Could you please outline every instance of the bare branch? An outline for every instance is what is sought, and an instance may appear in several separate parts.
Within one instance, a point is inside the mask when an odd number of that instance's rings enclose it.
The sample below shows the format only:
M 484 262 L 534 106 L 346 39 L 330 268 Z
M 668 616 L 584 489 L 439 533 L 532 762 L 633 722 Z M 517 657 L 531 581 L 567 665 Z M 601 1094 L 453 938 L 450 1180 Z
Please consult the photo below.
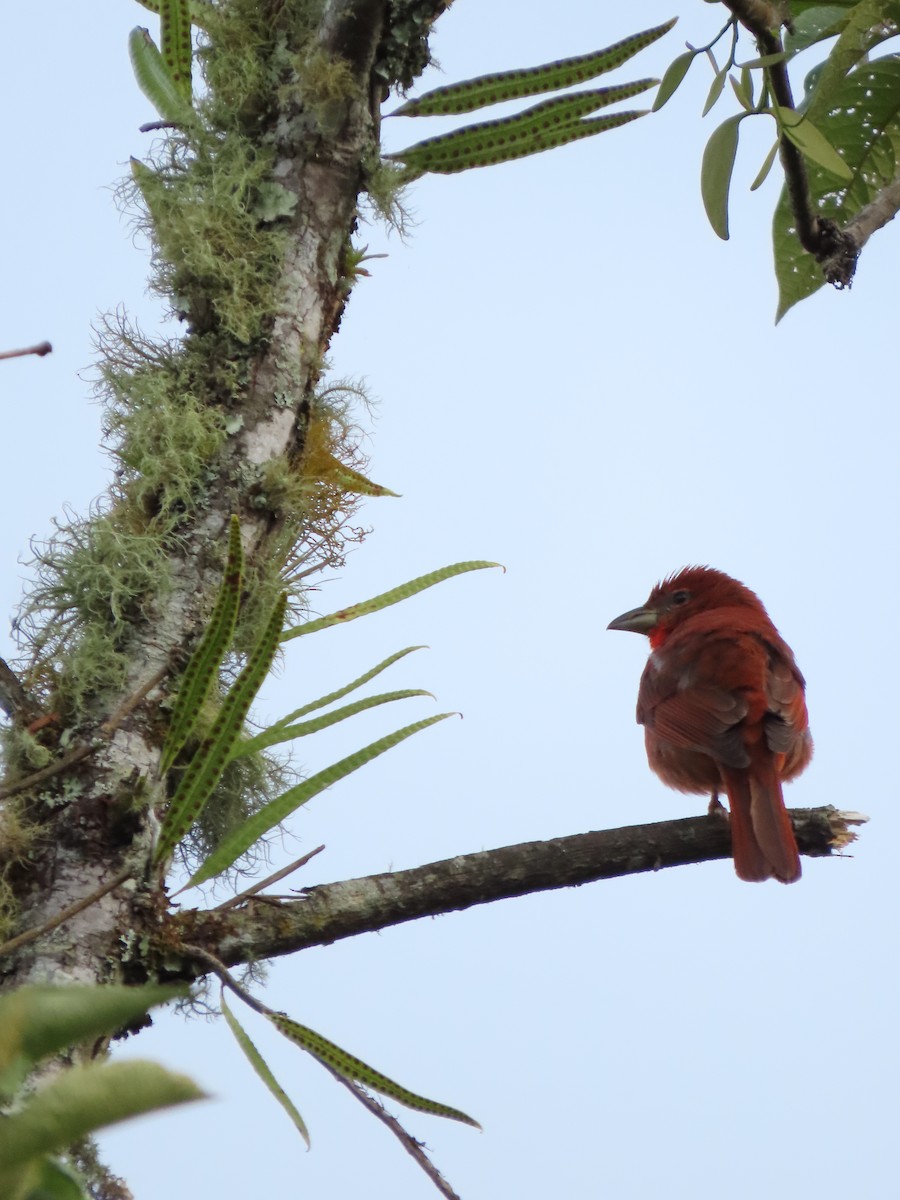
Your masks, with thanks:
M 425 1153 L 424 1145 L 407 1132 L 398 1119 L 388 1112 L 378 1099 L 371 1095 L 358 1083 L 341 1075 L 326 1063 L 319 1060 L 338 1082 L 345 1086 L 364 1107 L 390 1130 L 434 1184 L 440 1194 L 447 1200 L 461 1200 L 458 1195 L 447 1182 Z
M 259 897 L 259 893 L 265 888 L 279 881 L 304 866 L 314 857 L 326 849 L 324 844 L 315 848 L 287 866 L 273 873 L 246 890 L 217 906 L 214 910 L 219 912 L 234 908 L 254 896 L 263 899 L 270 899 L 266 897 Z
M 285 954 L 398 924 L 504 899 L 606 879 L 731 857 L 729 825 L 718 816 L 704 816 L 589 833 L 468 854 L 410 869 L 306 888 L 300 899 L 271 906 L 251 897 L 242 907 L 224 912 L 189 910 L 172 918 L 172 931 L 179 940 L 216 948 L 217 956 L 228 966 Z M 839 852 L 857 837 L 850 827 L 867 820 L 858 813 L 843 813 L 830 807 L 791 811 L 800 852 L 810 856 L 828 856 Z
M 48 341 L 44 341 L 33 346 L 21 349 L 5 351 L 0 351 L 0 359 L 8 359 L 32 355 L 42 357 L 52 352 L 52 344 Z

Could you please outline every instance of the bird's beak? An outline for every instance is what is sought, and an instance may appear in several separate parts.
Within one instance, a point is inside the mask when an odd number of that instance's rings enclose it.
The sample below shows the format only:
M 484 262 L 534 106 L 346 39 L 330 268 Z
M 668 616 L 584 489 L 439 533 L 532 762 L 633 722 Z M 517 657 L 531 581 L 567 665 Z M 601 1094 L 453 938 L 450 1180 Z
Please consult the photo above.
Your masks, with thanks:
M 660 615 L 658 609 L 643 606 L 628 611 L 622 614 L 609 623 L 608 629 L 634 632 L 648 635 L 658 622 Z

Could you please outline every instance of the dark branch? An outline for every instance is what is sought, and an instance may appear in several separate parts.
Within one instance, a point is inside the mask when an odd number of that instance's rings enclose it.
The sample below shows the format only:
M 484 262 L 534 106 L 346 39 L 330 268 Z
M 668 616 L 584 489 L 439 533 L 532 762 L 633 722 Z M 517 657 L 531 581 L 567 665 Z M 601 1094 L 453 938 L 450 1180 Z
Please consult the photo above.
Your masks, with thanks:
M 900 176 L 890 182 L 841 229 L 834 220 L 816 215 L 811 198 L 807 174 L 802 154 L 787 138 L 781 137 L 779 150 L 800 244 L 820 262 L 825 280 L 840 289 L 851 285 L 861 251 L 873 233 L 880 229 L 900 211 Z M 783 54 L 783 43 L 778 31 L 787 5 L 760 0 L 724 0 L 725 4 L 756 39 L 763 55 Z M 773 94 L 780 107 L 795 109 L 785 61 L 771 64 L 767 70 Z
M 820 260 L 827 250 L 823 243 L 823 224 L 815 214 L 812 205 L 806 168 L 801 152 L 785 135 L 780 138 L 779 152 L 791 206 L 797 228 L 798 238 L 803 248 Z M 754 35 L 762 56 L 776 56 L 784 53 L 784 46 L 779 32 L 783 19 L 783 6 L 759 0 L 723 0 L 735 17 Z M 782 60 L 772 64 L 766 68 L 772 92 L 779 107 L 791 110 L 795 108 L 786 62 Z
M 729 824 L 716 816 L 700 816 L 679 820 L 582 834 L 465 855 L 416 868 L 308 888 L 297 901 L 271 905 L 252 897 L 240 908 L 223 912 L 190 910 L 173 918 L 170 933 L 180 941 L 215 949 L 216 956 L 227 966 L 278 956 L 428 916 L 434 916 L 508 898 L 622 876 L 731 857 Z M 826 807 L 791 812 L 800 851 L 808 856 L 829 856 L 856 839 L 850 827 L 867 818 Z
M 341 1075 L 326 1063 L 322 1062 L 323 1066 L 374 1116 L 390 1130 L 429 1178 L 445 1200 L 460 1200 L 460 1198 L 427 1156 L 424 1145 L 407 1132 L 397 1118 L 390 1114 L 379 1100 L 370 1094 L 358 1083 Z
M 29 696 L 18 677 L 3 658 L 0 658 L 0 707 L 12 721 L 21 726 L 26 726 L 39 715 L 40 709 L 36 702 Z

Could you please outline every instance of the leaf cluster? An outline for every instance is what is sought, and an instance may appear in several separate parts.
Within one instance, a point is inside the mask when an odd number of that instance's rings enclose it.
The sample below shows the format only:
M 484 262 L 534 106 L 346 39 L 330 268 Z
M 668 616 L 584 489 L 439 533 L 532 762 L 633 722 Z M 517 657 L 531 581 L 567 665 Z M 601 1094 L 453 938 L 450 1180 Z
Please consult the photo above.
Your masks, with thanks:
M 204 1097 L 191 1080 L 149 1062 L 85 1063 L 69 1067 L 23 1099 L 22 1090 L 29 1075 L 43 1063 L 79 1044 L 89 1043 L 143 1019 L 148 1009 L 184 994 L 183 988 L 163 987 L 128 988 L 117 986 L 56 988 L 35 986 L 23 988 L 0 998 L 0 1099 L 6 1104 L 17 1099 L 16 1107 L 0 1121 L 0 1192 L 6 1200 L 88 1200 L 83 1179 L 60 1155 L 96 1130 L 128 1118 Z

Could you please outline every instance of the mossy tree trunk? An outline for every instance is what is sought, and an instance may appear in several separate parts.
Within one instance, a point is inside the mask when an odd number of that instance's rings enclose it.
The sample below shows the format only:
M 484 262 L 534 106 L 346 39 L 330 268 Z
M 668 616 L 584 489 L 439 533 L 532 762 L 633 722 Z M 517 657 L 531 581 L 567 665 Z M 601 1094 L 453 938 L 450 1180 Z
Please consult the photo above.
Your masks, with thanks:
M 148 864 L 155 813 L 164 811 L 167 788 L 156 776 L 168 700 L 216 598 L 231 513 L 238 513 L 249 572 L 237 650 L 250 645 L 267 600 L 283 586 L 295 558 L 339 553 L 340 525 L 354 501 L 323 478 L 304 475 L 304 445 L 312 421 L 332 430 L 329 452 L 343 457 L 339 414 L 318 411 L 315 394 L 324 356 L 353 283 L 353 251 L 358 199 L 377 163 L 378 107 L 392 82 L 408 83 L 428 60 L 424 34 L 443 3 L 390 4 L 387 0 L 233 0 L 211 13 L 201 52 L 207 89 L 197 128 L 168 132 L 151 165 L 134 168 L 156 251 L 154 283 L 184 320 L 184 339 L 156 345 L 122 322 L 106 328 L 101 345 L 110 428 L 120 461 L 116 484 L 97 516 L 64 529 L 48 547 L 21 624 L 31 640 L 25 695 L 8 703 L 15 726 L 8 739 L 6 880 L 16 929 L 34 929 L 93 894 L 120 872 L 132 879 L 2 962 L 4 984 L 142 978 L 149 968 L 133 948 L 158 930 L 166 900 Z M 392 25 L 396 8 L 415 17 L 412 41 L 399 40 Z

